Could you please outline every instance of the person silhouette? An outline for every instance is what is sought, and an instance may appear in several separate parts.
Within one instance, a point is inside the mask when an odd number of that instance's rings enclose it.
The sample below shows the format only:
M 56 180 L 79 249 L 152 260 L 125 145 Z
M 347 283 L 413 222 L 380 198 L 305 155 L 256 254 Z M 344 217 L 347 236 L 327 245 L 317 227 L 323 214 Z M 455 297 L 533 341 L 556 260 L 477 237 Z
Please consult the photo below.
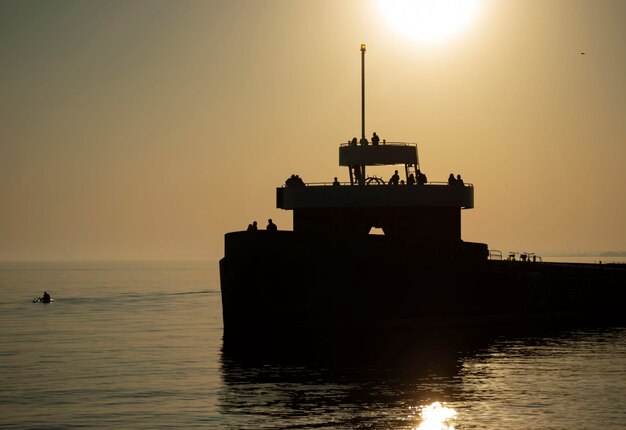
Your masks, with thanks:
M 380 140 L 378 135 L 374 131 L 372 138 L 371 137 L 372 145 L 376 146 L 378 145 Z
M 44 303 L 49 303 L 51 302 L 51 298 L 49 294 L 45 291 L 41 299 L 40 300 Z
M 453 173 L 450 173 L 448 180 L 448 185 L 452 185 L 456 184 L 456 180 Z
M 333 182 L 333 186 L 339 186 L 340 184 L 340 183 L 337 178 L 338 177 L 335 177 Z
M 266 228 L 267 231 L 270 232 L 275 232 L 277 231 L 277 227 L 276 224 L 273 223 L 272 219 L 268 219 L 268 224 Z
M 359 184 L 361 184 L 362 175 L 361 174 L 361 166 L 357 165 L 353 165 L 354 174 L 356 183 Z
M 392 185 L 398 185 L 400 180 L 399 177 L 398 172 L 396 169 L 394 173 L 389 181 L 389 184 Z
M 428 181 L 427 176 L 419 169 L 417 169 L 416 174 L 417 172 L 417 176 L 416 180 L 417 184 L 422 185 L 427 183 Z
M 460 174 L 458 174 L 456 178 L 456 184 L 460 186 L 464 186 L 464 182 L 463 179 L 462 179 Z
M 247 231 L 250 232 L 254 232 L 258 230 L 257 223 L 257 221 L 253 221 L 253 223 L 248 225 Z

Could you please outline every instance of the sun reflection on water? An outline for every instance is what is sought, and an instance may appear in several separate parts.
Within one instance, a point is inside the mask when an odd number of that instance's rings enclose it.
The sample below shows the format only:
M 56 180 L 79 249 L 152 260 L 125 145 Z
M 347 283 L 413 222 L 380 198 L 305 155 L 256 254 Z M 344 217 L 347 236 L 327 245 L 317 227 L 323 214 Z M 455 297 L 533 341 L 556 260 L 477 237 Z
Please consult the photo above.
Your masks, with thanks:
M 456 420 L 457 412 L 452 408 L 446 406 L 439 402 L 434 402 L 432 404 L 418 408 L 420 410 L 419 414 L 422 419 L 420 425 L 414 430 L 454 430 L 454 421 Z

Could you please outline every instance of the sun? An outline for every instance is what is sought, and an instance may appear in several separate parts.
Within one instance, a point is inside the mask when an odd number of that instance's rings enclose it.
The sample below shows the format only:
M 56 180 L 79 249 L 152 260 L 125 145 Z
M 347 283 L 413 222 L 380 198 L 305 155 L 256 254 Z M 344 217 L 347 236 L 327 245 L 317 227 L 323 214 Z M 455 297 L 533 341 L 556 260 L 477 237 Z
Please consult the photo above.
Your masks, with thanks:
M 427 44 L 434 44 L 446 41 L 466 28 L 477 17 L 481 4 L 481 0 L 378 0 L 379 9 L 386 20 L 393 29 L 417 42 Z

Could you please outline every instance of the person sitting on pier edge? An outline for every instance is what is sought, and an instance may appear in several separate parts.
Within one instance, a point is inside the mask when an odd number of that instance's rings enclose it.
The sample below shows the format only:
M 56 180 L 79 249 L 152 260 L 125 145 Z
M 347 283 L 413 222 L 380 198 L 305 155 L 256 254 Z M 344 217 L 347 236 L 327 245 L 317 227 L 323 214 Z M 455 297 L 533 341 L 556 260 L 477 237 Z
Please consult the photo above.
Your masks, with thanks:
M 417 172 L 417 184 L 422 185 L 428 183 L 427 176 L 418 169 Z
M 413 173 L 411 173 L 408 178 L 407 181 L 407 185 L 412 185 L 416 183 L 415 177 Z
M 362 146 L 366 146 L 368 145 L 368 141 L 364 136 L 363 138 L 361 138 L 360 143 Z
M 458 174 L 456 178 L 456 184 L 460 186 L 464 186 L 464 181 L 462 179 L 460 174 Z
M 456 180 L 453 173 L 450 173 L 448 180 L 448 185 L 454 185 L 456 184 Z
M 333 182 L 333 186 L 339 186 L 340 184 L 337 178 L 338 177 L 335 177 Z
M 267 231 L 270 232 L 275 232 L 277 231 L 277 227 L 276 224 L 273 223 L 272 219 L 268 219 L 268 224 L 266 228 Z
M 399 177 L 398 172 L 396 169 L 395 172 L 392 176 L 389 181 L 389 185 L 398 185 L 399 183 Z
M 253 223 L 248 225 L 247 231 L 250 232 L 256 232 L 258 229 L 257 225 L 257 221 L 253 221 Z
M 350 145 L 352 146 L 356 146 L 357 144 L 357 139 L 356 137 L 352 137 L 354 138 L 350 141 Z
M 372 138 L 371 137 L 372 145 L 374 146 L 378 146 L 380 140 L 378 135 L 374 131 Z

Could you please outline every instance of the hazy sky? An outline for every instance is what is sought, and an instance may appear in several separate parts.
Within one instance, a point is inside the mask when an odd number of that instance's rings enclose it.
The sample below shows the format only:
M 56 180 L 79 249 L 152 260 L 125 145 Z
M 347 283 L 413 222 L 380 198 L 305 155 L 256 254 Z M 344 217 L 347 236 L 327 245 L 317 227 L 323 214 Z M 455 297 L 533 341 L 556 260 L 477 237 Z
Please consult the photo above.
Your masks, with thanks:
M 626 250 L 626 0 L 483 0 L 474 20 L 452 38 L 431 44 L 413 39 L 384 18 L 377 1 L 351 0 L 277 1 L 0 1 L 0 6 L 0 259 L 221 258 L 224 232 L 243 229 L 254 219 L 263 227 L 271 216 L 281 229 L 291 229 L 291 212 L 275 209 L 275 188 L 294 172 L 307 181 L 349 180 L 347 169 L 338 167 L 338 144 L 360 134 L 360 43 L 367 43 L 367 135 L 376 130 L 383 139 L 418 143 L 421 165 L 431 181 L 445 181 L 452 171 L 475 185 L 475 209 L 463 212 L 463 239 L 482 242 L 502 251 L 568 252 Z

